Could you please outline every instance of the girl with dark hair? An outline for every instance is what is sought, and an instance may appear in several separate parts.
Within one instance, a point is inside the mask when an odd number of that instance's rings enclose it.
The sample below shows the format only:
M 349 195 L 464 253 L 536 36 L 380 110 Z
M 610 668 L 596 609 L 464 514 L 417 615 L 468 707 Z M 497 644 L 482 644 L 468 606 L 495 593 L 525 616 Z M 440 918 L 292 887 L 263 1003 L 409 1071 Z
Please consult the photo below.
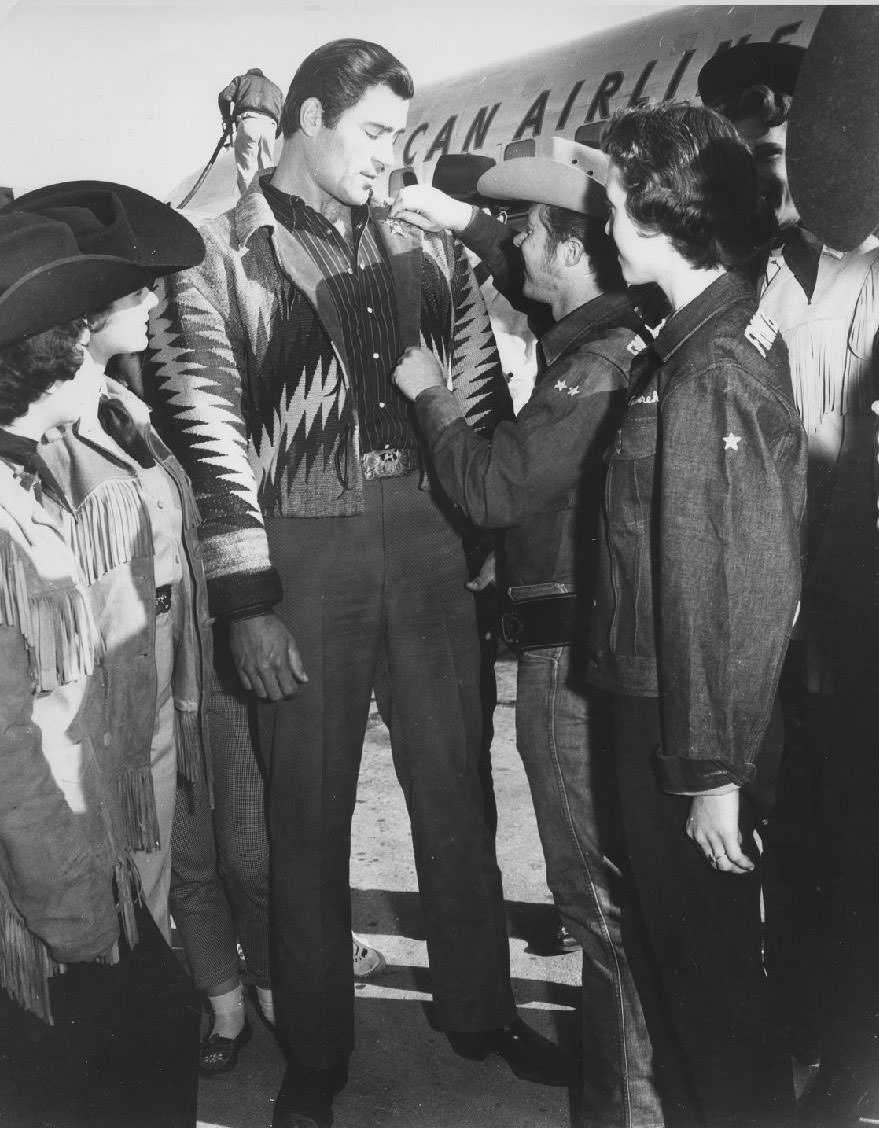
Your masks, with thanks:
M 805 438 L 793 403 L 786 351 L 774 325 L 758 313 L 754 289 L 735 269 L 763 239 L 763 225 L 754 160 L 731 126 L 712 111 L 677 104 L 625 112 L 612 123 L 604 144 L 609 158 L 609 225 L 628 284 L 657 283 L 673 311 L 634 369 L 625 416 L 609 452 L 589 674 L 593 683 L 613 693 L 614 737 L 623 821 L 631 866 L 630 899 L 624 903 L 624 936 L 650 1029 L 669 1128 L 783 1128 L 794 1121 L 789 1053 L 779 1029 L 761 965 L 759 856 L 753 831 L 769 808 L 780 745 L 776 694 L 781 664 L 796 612 L 800 587 L 799 530 L 805 495 Z
M 96 381 L 84 311 L 116 300 L 148 280 L 142 268 L 120 257 L 79 253 L 71 231 L 61 223 L 26 215 L 0 216 L 0 763 L 0 983 L 0 1108 L 15 1128 L 62 1124 L 67 1128 L 190 1128 L 195 1124 L 197 1019 L 187 982 L 139 898 L 139 879 L 126 833 L 126 810 L 112 773 L 122 730 L 108 708 L 108 659 L 92 609 L 68 497 L 44 458 L 46 437 L 81 416 Z

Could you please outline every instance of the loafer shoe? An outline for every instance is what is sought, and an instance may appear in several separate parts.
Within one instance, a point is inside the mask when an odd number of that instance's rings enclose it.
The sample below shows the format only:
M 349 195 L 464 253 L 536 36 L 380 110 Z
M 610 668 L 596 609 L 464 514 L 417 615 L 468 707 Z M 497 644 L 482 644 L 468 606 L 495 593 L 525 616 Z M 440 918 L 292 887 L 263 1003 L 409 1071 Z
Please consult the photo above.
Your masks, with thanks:
M 481 1032 L 450 1032 L 447 1036 L 455 1052 L 472 1060 L 483 1060 L 493 1052 L 505 1060 L 516 1077 L 522 1080 L 553 1086 L 564 1087 L 570 1084 L 573 1073 L 573 1064 L 557 1045 L 540 1035 L 518 1018 L 507 1027 Z
M 249 1042 L 252 1036 L 252 1029 L 247 1018 L 239 1034 L 233 1038 L 224 1037 L 214 1032 L 212 1027 L 208 1035 L 202 1040 L 199 1051 L 199 1071 L 201 1075 L 208 1077 L 231 1071 L 235 1067 L 239 1050 Z

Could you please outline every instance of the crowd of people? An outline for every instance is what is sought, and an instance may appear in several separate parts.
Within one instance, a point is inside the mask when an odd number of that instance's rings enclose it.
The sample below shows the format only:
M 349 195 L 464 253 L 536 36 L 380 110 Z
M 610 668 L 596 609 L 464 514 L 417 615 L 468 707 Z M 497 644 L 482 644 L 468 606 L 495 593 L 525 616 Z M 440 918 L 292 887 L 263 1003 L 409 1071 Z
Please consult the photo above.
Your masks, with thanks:
M 313 51 L 297 69 L 286 98 L 254 67 L 220 93 L 221 113 L 237 130 L 239 203 L 200 229 L 140 190 L 96 180 L 47 185 L 0 208 L 0 1103 L 16 1128 L 195 1128 L 198 1077 L 232 1070 L 249 1037 L 242 955 L 261 1017 L 276 1030 L 287 1060 L 272 1128 L 329 1128 L 355 1043 L 354 978 L 380 973 L 385 957 L 351 932 L 350 845 L 361 753 L 372 698 L 389 730 L 393 762 L 409 814 L 430 967 L 432 1023 L 463 1058 L 501 1057 L 518 1079 L 575 1089 L 584 1128 L 850 1128 L 879 1106 L 879 828 L 871 801 L 879 792 L 879 537 L 874 482 L 879 365 L 879 214 L 856 211 L 839 248 L 802 224 L 784 156 L 804 50 L 784 44 L 741 44 L 712 57 L 699 74 L 700 101 L 628 108 L 609 120 L 599 151 L 556 136 L 503 161 L 462 157 L 449 180 L 407 184 L 385 205 L 375 199 L 414 94 L 409 70 L 380 44 L 341 38 Z M 531 1029 L 515 1009 L 488 753 L 497 619 L 517 662 L 516 729 L 562 938 L 583 948 L 581 1035 L 576 1056 Z M 485 296 L 507 324 L 521 327 L 537 370 L 533 391 L 512 401 Z M 792 1060 L 819 1067 L 812 1087 L 795 1100 Z M 824 38 L 857 37 L 857 19 L 845 10 Z M 267 156 L 275 125 L 284 142 L 274 167 Z M 520 222 L 491 213 L 526 202 Z M 186 965 L 170 950 L 172 917 Z

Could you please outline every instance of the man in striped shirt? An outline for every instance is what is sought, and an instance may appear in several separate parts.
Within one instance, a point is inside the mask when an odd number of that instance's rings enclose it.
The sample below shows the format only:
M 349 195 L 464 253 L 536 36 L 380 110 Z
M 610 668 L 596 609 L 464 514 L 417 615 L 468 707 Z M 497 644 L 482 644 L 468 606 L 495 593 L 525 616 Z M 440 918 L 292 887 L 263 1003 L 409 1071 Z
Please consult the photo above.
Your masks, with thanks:
M 205 559 L 213 612 L 229 621 L 233 659 L 243 684 L 259 697 L 259 733 L 268 773 L 278 959 L 277 1014 L 291 1055 L 273 1119 L 274 1128 L 320 1128 L 332 1122 L 332 1097 L 344 1081 L 354 1036 L 348 872 L 350 831 L 362 743 L 373 690 L 390 731 L 396 768 L 409 808 L 431 965 L 435 1024 L 466 1057 L 500 1053 L 519 1077 L 552 1083 L 565 1081 L 556 1049 L 515 1018 L 500 876 L 485 826 L 477 764 L 481 724 L 478 641 L 458 527 L 451 504 L 431 485 L 412 417 L 391 376 L 405 348 L 419 344 L 434 352 L 471 425 L 487 431 L 510 406 L 484 304 L 463 251 L 452 239 L 392 221 L 370 200 L 377 179 L 391 163 L 413 91 L 410 74 L 385 48 L 358 40 L 338 40 L 311 53 L 294 76 L 281 121 L 286 144 L 275 172 L 259 177 L 233 211 L 205 226 L 205 265 L 173 278 L 153 321 L 151 365 L 169 436 L 189 469 L 202 510 Z

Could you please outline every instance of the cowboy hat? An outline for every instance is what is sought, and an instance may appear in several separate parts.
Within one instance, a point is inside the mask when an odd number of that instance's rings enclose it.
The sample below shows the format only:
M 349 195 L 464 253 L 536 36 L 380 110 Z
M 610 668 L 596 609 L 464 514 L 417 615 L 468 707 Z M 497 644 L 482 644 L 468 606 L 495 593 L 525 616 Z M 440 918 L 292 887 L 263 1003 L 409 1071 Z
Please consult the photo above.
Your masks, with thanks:
M 520 142 L 508 147 L 503 161 L 487 171 L 479 179 L 477 187 L 480 194 L 498 199 L 524 200 L 565 208 L 604 221 L 609 215 L 604 185 L 607 179 L 608 157 L 600 151 L 561 137 L 550 137 Z
M 204 256 L 204 244 L 196 229 L 190 222 L 168 205 L 137 189 L 117 183 L 93 180 L 81 180 L 48 185 L 19 197 L 2 210 L 34 212 L 67 223 L 71 228 L 81 251 L 92 254 L 111 255 L 129 259 L 158 277 L 199 264 Z
M 876 186 L 879 175 L 879 68 L 876 61 L 879 50 L 879 10 L 875 6 L 827 6 L 821 16 L 802 65 L 788 123 L 787 146 L 787 169 L 792 197 L 805 226 L 836 251 L 849 251 L 860 245 L 879 225 L 879 205 Z
M 754 86 L 766 86 L 777 94 L 793 95 L 805 52 L 804 48 L 795 44 L 758 42 L 741 44 L 715 54 L 701 68 L 696 82 L 700 98 L 705 105 L 712 107 L 717 103 L 737 102 L 744 92 Z
M 0 213 L 0 348 L 89 313 L 106 308 L 114 301 L 150 283 L 150 273 L 123 257 L 82 253 L 68 225 L 41 216 L 24 213 Z
M 481 205 L 483 201 L 477 190 L 477 183 L 482 174 L 495 165 L 495 160 L 490 157 L 466 153 L 460 154 L 444 154 L 439 157 L 435 166 L 432 178 L 432 186 L 452 197 L 467 203 Z

